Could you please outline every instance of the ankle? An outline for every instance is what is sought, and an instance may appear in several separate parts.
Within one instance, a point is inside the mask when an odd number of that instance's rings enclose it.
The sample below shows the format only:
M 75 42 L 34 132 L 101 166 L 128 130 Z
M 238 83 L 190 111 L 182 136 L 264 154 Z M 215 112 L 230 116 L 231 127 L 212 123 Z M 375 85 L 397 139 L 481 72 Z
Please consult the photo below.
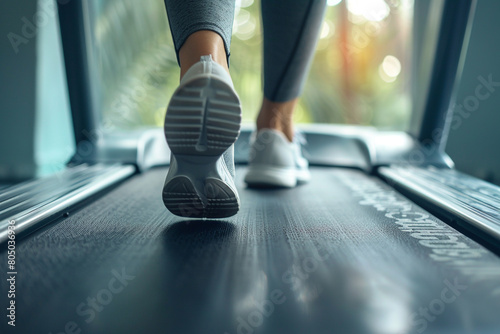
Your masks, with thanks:
M 179 57 L 181 70 L 180 75 L 181 79 L 191 66 L 200 61 L 201 56 L 211 55 L 213 60 L 224 68 L 229 73 L 226 50 L 225 51 L 224 43 L 220 35 L 212 31 L 208 31 L 202 30 L 203 31 L 198 31 L 190 35 L 179 51 Z
M 293 141 L 294 132 L 293 125 L 289 123 L 274 122 L 265 120 L 266 121 L 258 120 L 257 123 L 257 131 L 259 131 L 263 129 L 270 129 L 278 131 L 284 134 L 287 139 L 291 142 Z
M 282 132 L 290 142 L 293 141 L 294 134 L 293 121 L 293 112 L 297 103 L 297 99 L 285 102 L 274 102 L 264 99 L 261 109 L 256 121 L 257 131 L 264 129 L 271 129 Z

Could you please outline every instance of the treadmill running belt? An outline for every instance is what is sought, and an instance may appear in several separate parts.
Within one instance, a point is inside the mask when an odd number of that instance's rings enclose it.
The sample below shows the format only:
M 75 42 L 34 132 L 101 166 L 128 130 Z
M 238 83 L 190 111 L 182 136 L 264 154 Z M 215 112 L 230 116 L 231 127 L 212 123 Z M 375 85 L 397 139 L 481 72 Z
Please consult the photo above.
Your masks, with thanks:
M 355 170 L 314 167 L 312 182 L 290 190 L 254 190 L 245 188 L 242 180 L 246 167 L 237 167 L 237 174 L 242 206 L 239 215 L 223 220 L 188 220 L 173 216 L 163 206 L 160 195 L 167 169 L 156 169 L 134 177 L 68 218 L 47 227 L 17 245 L 16 332 L 31 333 L 69 332 L 94 333 L 347 333 L 497 333 L 500 326 L 500 258 L 407 200 L 378 179 Z M 6 261 L 1 261 L 0 270 L 7 272 Z M 1 280 L 2 291 L 7 292 L 7 281 Z

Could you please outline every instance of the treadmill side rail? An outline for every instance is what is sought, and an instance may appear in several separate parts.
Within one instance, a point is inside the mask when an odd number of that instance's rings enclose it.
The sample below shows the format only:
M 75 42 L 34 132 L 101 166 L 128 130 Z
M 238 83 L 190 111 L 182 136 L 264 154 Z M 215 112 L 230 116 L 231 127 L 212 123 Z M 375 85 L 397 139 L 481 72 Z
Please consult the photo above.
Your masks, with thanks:
M 400 187 L 448 212 L 483 232 L 500 242 L 500 187 L 454 170 L 431 167 L 424 168 L 412 167 L 392 166 L 379 168 L 379 174 L 390 183 Z
M 17 236 L 38 228 L 42 225 L 62 216 L 67 209 L 111 186 L 135 173 L 135 168 L 130 165 L 111 165 L 98 164 L 94 165 L 80 165 L 71 167 L 60 173 L 47 178 L 37 179 L 9 187 L 0 193 L 0 245 L 9 239 L 9 226 L 14 226 L 14 230 Z

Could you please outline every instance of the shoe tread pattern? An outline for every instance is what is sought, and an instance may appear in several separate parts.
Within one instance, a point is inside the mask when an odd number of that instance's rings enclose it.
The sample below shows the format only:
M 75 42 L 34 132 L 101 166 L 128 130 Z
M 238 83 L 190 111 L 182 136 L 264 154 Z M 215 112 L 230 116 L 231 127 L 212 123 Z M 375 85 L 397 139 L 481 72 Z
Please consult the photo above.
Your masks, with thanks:
M 215 78 L 199 78 L 191 81 L 177 90 L 170 101 L 165 118 L 165 135 L 169 146 L 173 154 L 212 155 L 220 155 L 235 142 L 239 134 L 241 121 L 241 108 L 238 96 L 234 92 L 232 88 L 222 81 Z
M 239 209 L 239 202 L 236 195 L 231 188 L 219 179 L 211 178 L 206 178 L 202 191 L 197 190 L 197 188 L 189 178 L 185 176 L 176 176 L 166 184 L 163 191 L 163 200 L 165 205 L 173 214 L 184 217 L 193 218 L 220 218 L 229 217 L 237 213 Z

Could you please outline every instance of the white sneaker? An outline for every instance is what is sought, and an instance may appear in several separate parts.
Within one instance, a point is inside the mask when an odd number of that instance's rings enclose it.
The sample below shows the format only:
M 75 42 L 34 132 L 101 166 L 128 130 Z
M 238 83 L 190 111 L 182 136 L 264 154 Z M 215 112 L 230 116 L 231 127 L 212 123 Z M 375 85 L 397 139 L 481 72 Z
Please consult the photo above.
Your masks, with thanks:
M 218 218 L 233 216 L 239 209 L 239 197 L 234 182 L 235 171 L 234 164 L 234 144 L 239 134 L 241 122 L 241 105 L 230 76 L 223 67 L 213 61 L 211 55 L 203 57 L 187 71 L 173 95 L 167 109 L 164 130 L 167 142 L 171 150 L 171 162 L 163 190 L 163 202 L 170 212 L 179 216 L 195 218 L 199 217 Z
M 300 134 L 296 134 L 293 142 L 289 142 L 283 133 L 270 129 L 261 129 L 251 140 L 251 145 L 248 170 L 244 180 L 249 186 L 286 187 L 294 187 L 299 183 L 310 181 L 310 173 L 308 169 L 308 161 L 302 156 L 301 147 L 301 142 L 303 139 Z

